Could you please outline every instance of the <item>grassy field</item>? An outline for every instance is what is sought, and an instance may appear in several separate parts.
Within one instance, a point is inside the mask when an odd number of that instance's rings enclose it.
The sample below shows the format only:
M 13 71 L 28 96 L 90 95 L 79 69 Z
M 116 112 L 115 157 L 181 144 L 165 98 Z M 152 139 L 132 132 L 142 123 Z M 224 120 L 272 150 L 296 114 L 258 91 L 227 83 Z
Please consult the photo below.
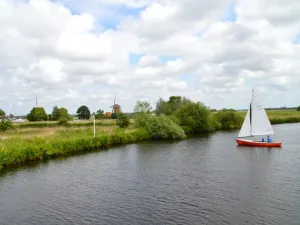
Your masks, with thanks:
M 149 139 L 148 134 L 144 130 L 131 127 L 124 129 L 119 128 L 115 125 L 115 121 L 111 121 L 109 127 L 107 123 L 105 126 L 98 125 L 102 123 L 98 123 L 96 127 L 96 137 L 93 136 L 93 126 L 77 126 L 65 127 L 61 126 L 49 127 L 19 127 L 1 134 L 0 147 L 0 167 L 21 163 L 28 161 L 38 160 L 53 157 L 59 155 L 66 155 L 72 152 L 83 151 L 103 147 L 107 147 L 116 144 L 122 144 L 134 142 L 140 140 Z
M 266 111 L 268 116 L 271 121 L 276 119 L 287 120 L 293 118 L 295 118 L 300 119 L 300 111 L 292 110 L 268 110 Z M 239 111 L 238 113 L 244 117 L 245 117 L 247 112 L 245 111 Z

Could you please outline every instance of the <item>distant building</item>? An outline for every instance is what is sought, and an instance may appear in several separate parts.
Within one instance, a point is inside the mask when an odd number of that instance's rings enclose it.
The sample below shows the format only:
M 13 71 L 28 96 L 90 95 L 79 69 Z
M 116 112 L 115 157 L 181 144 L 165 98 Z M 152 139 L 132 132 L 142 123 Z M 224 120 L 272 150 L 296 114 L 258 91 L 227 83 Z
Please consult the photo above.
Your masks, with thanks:
M 105 116 L 106 116 L 110 117 L 112 113 L 110 112 L 105 112 Z
M 120 113 L 121 111 L 121 106 L 117 104 L 115 104 L 111 107 L 113 108 L 112 113 Z

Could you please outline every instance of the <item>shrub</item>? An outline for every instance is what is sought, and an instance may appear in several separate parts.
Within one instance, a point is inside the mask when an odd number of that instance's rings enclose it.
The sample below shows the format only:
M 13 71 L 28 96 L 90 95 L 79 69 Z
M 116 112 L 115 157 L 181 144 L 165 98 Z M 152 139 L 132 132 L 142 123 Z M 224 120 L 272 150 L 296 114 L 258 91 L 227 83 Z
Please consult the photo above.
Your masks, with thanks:
M 0 131 L 4 132 L 14 127 L 13 126 L 13 125 L 11 121 L 9 120 L 3 120 L 5 119 L 1 120 L 0 125 Z
M 118 114 L 116 113 L 112 113 L 111 115 L 111 119 L 117 119 L 118 118 Z
M 157 139 L 163 138 L 164 139 L 182 139 L 186 137 L 184 130 L 180 127 L 172 120 L 168 117 L 163 115 L 159 116 L 152 116 L 148 114 L 139 114 L 136 118 L 136 125 L 139 127 L 143 127 L 149 133 L 150 137 Z
M 208 118 L 209 118 L 210 112 L 209 110 L 204 104 L 200 103 L 196 103 L 190 102 L 192 103 L 187 103 L 187 104 L 180 107 L 174 114 L 178 119 L 179 123 L 179 124 L 186 132 L 187 133 L 194 133 L 203 132 L 211 130 Z
M 30 121 L 46 121 L 48 120 L 48 116 L 45 111 L 43 107 L 34 107 L 27 116 L 27 119 Z
M 237 114 L 235 110 L 231 109 L 224 109 L 222 110 L 217 112 L 216 114 L 217 118 L 221 125 L 221 129 L 227 130 L 230 129 L 240 128 L 242 124 L 243 120 L 242 116 L 239 114 Z
M 119 127 L 124 128 L 128 127 L 130 123 L 129 118 L 125 113 L 119 113 L 118 118 L 116 122 Z

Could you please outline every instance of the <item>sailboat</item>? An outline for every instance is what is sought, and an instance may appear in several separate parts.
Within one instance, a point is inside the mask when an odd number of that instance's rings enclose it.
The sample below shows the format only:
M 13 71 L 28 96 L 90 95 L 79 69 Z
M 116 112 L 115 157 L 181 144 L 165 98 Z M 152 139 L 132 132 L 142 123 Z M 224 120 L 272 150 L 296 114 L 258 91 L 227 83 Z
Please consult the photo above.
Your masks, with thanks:
M 242 138 L 259 136 L 270 135 L 275 134 L 269 119 L 264 108 L 256 98 L 254 88 L 252 91 L 252 99 L 248 110 L 241 129 L 237 138 L 236 141 L 238 145 L 252 146 L 261 147 L 281 147 L 282 143 L 283 142 L 270 142 L 270 143 L 265 140 L 264 142 L 260 141 L 251 140 L 245 139 L 240 139 Z

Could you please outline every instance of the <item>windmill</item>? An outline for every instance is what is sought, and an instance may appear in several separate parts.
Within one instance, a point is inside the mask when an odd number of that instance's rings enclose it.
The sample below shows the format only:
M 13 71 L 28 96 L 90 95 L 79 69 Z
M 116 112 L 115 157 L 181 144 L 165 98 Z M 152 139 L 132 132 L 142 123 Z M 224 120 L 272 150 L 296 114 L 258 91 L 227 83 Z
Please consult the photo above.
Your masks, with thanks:
M 114 102 L 113 106 L 109 106 L 112 108 L 112 114 L 116 113 L 120 113 L 121 111 L 121 106 L 115 103 L 116 99 L 116 93 L 115 95 Z

